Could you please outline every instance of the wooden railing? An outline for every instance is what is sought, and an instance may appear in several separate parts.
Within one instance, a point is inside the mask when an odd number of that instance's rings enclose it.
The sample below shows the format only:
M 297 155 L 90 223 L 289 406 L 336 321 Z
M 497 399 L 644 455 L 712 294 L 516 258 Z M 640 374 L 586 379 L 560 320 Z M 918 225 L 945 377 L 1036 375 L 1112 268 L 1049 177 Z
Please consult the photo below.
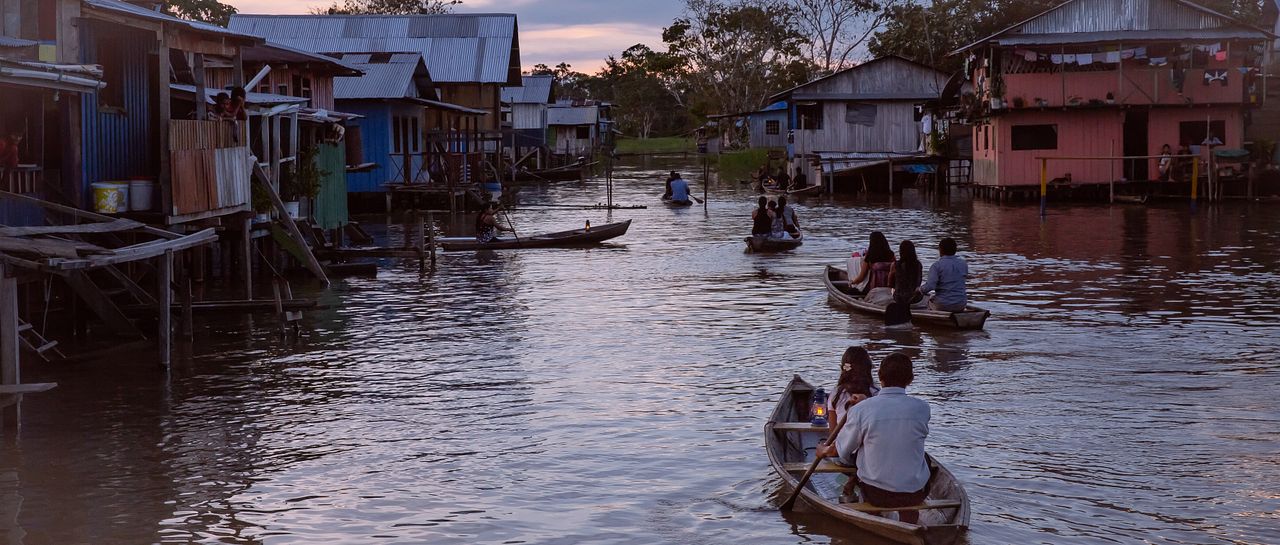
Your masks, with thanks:
M 168 150 L 170 155 L 172 175 L 172 208 L 169 212 L 173 216 L 201 215 L 205 217 L 248 210 L 251 196 L 250 183 L 251 168 L 247 126 L 244 122 L 187 120 L 171 120 L 170 124 Z

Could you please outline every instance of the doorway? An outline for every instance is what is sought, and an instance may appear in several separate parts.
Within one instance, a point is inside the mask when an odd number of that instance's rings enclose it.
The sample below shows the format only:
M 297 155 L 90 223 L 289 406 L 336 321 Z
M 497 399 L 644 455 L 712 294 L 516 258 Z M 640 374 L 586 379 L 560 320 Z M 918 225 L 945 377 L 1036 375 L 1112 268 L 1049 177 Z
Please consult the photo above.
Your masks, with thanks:
M 1151 155 L 1148 140 L 1148 112 L 1144 110 L 1129 110 L 1124 112 L 1123 133 L 1123 156 L 1142 156 Z M 1146 159 L 1124 159 L 1123 176 L 1128 180 L 1150 180 L 1149 171 L 1150 160 Z

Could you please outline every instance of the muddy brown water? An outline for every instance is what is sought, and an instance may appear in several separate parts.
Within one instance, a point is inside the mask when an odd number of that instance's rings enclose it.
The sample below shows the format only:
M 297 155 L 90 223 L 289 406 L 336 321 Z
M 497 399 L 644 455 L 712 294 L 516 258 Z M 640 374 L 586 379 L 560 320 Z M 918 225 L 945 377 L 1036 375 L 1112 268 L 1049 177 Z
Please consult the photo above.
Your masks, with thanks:
M 898 349 L 914 358 L 918 378 L 910 390 L 933 405 L 929 449 L 963 481 L 973 504 L 969 544 L 1073 543 L 1280 544 L 1280 370 L 1275 351 L 1280 342 L 1280 209 L 1273 204 L 1228 204 L 1191 213 L 1184 202 L 1137 206 L 1053 206 L 1042 223 L 1034 206 L 999 206 L 958 194 L 943 202 L 909 192 L 894 201 L 803 199 L 796 208 L 808 235 L 801 249 L 781 256 L 742 253 L 754 194 L 733 182 L 715 186 L 707 209 L 656 207 L 666 163 L 620 167 L 615 200 L 652 208 L 612 212 L 530 208 L 511 215 L 522 234 L 634 218 L 627 236 L 595 249 L 449 253 L 441 256 L 437 272 L 422 277 L 413 263 L 386 259 L 377 278 L 344 278 L 327 291 L 298 287 L 332 308 L 307 313 L 297 342 L 279 341 L 271 316 L 200 319 L 195 350 L 181 346 L 170 374 L 155 370 L 148 351 L 75 364 L 27 366 L 24 380 L 60 382 L 58 389 L 25 400 L 20 431 L 8 430 L 0 452 L 0 533 L 11 543 L 329 543 L 856 544 L 881 542 L 805 510 L 779 514 L 780 487 L 762 448 L 762 424 L 792 373 L 830 385 L 844 347 L 865 344 L 877 358 Z M 927 266 L 941 236 L 956 236 L 972 271 L 971 297 L 994 313 L 984 331 L 885 331 L 877 321 L 830 305 L 819 280 L 823 264 L 838 264 L 874 229 L 916 241 Z M 594 203 L 606 199 L 601 182 L 525 188 L 522 203 Z M 395 224 L 370 227 L 381 237 L 402 240 Z

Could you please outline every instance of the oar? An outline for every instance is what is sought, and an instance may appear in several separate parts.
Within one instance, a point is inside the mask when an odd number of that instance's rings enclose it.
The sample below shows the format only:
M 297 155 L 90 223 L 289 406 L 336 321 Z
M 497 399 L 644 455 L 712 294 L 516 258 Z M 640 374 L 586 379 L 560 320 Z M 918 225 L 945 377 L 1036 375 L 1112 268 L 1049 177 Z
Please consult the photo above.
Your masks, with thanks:
M 796 500 L 821 461 L 823 457 L 817 456 L 815 451 L 815 459 L 807 469 L 786 501 L 781 505 L 780 509 L 786 511 L 791 510 Z M 840 430 L 843 426 L 849 414 L 849 404 L 846 404 L 845 414 L 838 420 L 837 425 L 833 430 Z
M 501 209 L 508 222 L 508 225 L 511 229 L 511 231 L 516 240 L 517 244 L 521 243 L 520 242 L 518 234 L 515 230 L 514 225 L 505 209 Z
M 703 204 L 704 200 L 690 194 L 689 196 L 695 201 L 699 204 Z

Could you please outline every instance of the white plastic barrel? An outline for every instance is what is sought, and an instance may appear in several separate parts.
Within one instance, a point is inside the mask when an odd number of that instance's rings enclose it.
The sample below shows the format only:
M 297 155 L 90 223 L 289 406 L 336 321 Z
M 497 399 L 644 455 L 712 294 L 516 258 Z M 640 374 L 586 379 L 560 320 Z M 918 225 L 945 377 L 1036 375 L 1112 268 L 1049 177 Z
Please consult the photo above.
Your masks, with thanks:
M 132 211 L 148 211 L 152 209 L 153 197 L 155 182 L 151 180 L 143 179 L 134 179 L 129 182 L 129 206 Z

